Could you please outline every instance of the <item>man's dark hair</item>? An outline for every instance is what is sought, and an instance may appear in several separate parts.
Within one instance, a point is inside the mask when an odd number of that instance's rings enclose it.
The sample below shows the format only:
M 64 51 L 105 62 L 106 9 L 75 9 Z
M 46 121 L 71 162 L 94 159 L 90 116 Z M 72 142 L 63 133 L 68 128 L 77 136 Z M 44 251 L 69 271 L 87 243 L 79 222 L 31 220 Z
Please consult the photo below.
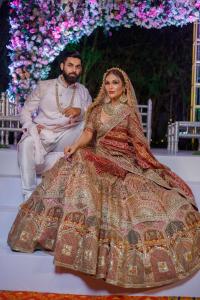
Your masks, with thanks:
M 64 63 L 68 57 L 71 57 L 80 59 L 82 63 L 82 59 L 80 53 L 77 51 L 63 51 L 63 52 L 60 57 L 60 63 Z

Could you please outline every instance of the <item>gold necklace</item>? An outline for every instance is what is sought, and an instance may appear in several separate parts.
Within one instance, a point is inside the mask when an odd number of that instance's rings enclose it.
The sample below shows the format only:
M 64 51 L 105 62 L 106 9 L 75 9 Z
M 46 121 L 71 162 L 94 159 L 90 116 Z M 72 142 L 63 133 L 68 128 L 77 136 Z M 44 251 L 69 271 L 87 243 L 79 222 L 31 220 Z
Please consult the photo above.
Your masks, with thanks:
M 65 112 L 66 106 L 65 108 L 62 107 L 59 100 L 58 89 L 58 85 L 56 82 L 56 101 L 57 107 L 59 111 L 61 114 L 65 114 Z M 76 86 L 74 86 L 73 89 L 72 97 L 71 98 L 70 103 L 67 107 L 73 107 L 74 100 L 76 91 Z
M 120 103 L 114 106 L 113 106 L 111 102 L 107 103 L 104 103 L 103 108 L 103 110 L 107 115 L 112 116 L 116 115 L 117 114 L 121 111 L 122 107 L 124 107 L 124 104 Z

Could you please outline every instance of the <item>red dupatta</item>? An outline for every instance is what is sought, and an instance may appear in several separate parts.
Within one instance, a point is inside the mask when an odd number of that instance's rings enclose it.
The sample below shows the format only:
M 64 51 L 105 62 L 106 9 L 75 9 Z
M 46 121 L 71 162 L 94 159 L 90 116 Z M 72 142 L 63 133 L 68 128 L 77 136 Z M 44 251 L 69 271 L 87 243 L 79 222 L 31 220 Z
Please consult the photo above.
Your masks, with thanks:
M 100 138 L 102 142 L 106 138 L 107 134 L 125 118 L 129 117 L 129 135 L 133 146 L 132 149 L 132 153 L 134 161 L 133 172 L 140 174 L 141 169 L 145 176 L 161 185 L 171 189 L 175 189 L 185 196 L 190 198 L 191 203 L 196 206 L 193 194 L 191 190 L 186 183 L 166 166 L 162 164 L 155 158 L 150 149 L 146 138 L 144 135 L 143 130 L 140 119 L 140 114 L 138 110 L 138 106 L 136 97 L 134 89 L 130 80 L 126 73 L 122 70 L 118 68 L 109 69 L 104 75 L 103 82 L 100 90 L 98 95 L 94 102 L 89 108 L 87 112 L 86 119 L 86 123 L 88 123 L 92 116 L 92 113 L 94 113 L 94 108 L 98 108 L 104 103 L 107 96 L 105 86 L 105 82 L 107 75 L 113 71 L 117 71 L 120 72 L 124 79 L 125 85 L 125 91 L 127 99 L 128 109 L 128 114 L 127 109 L 123 111 L 118 115 L 116 120 L 112 120 L 110 126 L 104 128 L 104 132 L 100 132 Z M 121 164 L 121 167 L 131 172 L 130 168 L 125 168 Z M 112 161 L 117 163 L 116 159 L 111 157 Z

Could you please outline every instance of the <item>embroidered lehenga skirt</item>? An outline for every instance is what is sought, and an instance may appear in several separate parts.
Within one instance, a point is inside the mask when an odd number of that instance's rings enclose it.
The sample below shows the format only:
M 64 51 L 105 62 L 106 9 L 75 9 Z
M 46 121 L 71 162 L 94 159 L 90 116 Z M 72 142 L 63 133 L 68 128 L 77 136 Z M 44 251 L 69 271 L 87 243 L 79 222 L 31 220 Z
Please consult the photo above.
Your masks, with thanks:
M 77 150 L 71 161 L 60 159 L 52 169 L 44 174 L 43 180 L 27 202 L 22 205 L 9 234 L 8 242 L 13 250 L 25 252 L 32 252 L 39 247 L 53 252 L 55 265 L 70 269 L 77 270 L 103 279 L 110 284 L 128 288 L 144 288 L 165 285 L 185 278 L 189 276 L 200 268 L 200 216 L 192 195 L 185 183 L 167 169 L 148 167 L 143 159 L 144 165 L 139 164 L 139 156 L 131 143 L 131 136 L 129 127 L 130 117 L 127 112 L 118 120 L 106 127 L 96 121 L 96 127 L 90 128 L 97 131 L 97 142 L 95 147 Z M 153 164 L 150 157 L 149 164 Z M 134 152 L 135 156 L 130 155 Z

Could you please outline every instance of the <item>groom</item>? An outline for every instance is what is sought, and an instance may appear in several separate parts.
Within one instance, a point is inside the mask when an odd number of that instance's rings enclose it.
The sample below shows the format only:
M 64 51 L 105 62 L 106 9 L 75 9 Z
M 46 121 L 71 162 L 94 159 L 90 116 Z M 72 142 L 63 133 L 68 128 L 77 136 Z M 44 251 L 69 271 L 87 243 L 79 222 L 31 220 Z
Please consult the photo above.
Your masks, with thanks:
M 67 52 L 62 58 L 60 65 L 62 73 L 58 78 L 50 80 L 40 81 L 36 87 L 26 100 L 21 112 L 20 119 L 24 133 L 18 145 L 18 157 L 20 169 L 22 188 L 25 201 L 31 194 L 36 186 L 36 167 L 43 168 L 46 154 L 53 151 L 58 152 L 63 152 L 65 146 L 72 144 L 80 135 L 83 129 L 83 120 L 84 114 L 91 101 L 91 97 L 88 91 L 82 84 L 77 82 L 82 70 L 82 64 L 79 52 Z

